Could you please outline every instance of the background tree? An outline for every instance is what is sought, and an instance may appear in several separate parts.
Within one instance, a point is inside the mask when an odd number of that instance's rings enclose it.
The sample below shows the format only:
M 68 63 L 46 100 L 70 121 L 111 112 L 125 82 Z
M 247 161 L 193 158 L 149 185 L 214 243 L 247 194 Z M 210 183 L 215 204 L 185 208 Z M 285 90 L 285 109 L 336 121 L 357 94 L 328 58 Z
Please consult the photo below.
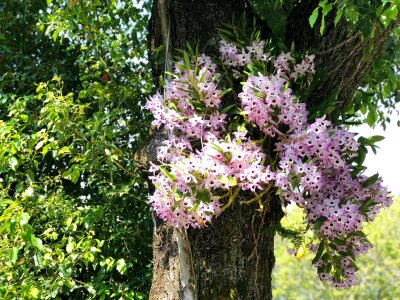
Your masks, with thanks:
M 117 298 L 142 299 L 148 292 L 151 276 L 151 238 L 152 222 L 148 207 L 145 203 L 144 182 L 133 165 L 132 153 L 146 134 L 148 126 L 140 107 L 145 95 L 152 89 L 144 57 L 146 52 L 144 31 L 147 24 L 148 8 L 134 5 L 129 1 L 109 2 L 91 1 L 23 1 L 10 0 L 0 3 L 0 212 L 1 241 L 0 262 L 0 298 L 5 299 L 92 299 Z

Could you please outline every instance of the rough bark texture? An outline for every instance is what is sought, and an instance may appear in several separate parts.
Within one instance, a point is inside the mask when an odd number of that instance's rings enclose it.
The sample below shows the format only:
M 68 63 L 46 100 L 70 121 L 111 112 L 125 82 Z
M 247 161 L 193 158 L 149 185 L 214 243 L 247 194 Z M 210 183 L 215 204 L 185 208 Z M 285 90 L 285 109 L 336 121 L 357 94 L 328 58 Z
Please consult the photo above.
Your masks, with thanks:
M 193 260 L 194 277 L 198 299 L 271 299 L 271 274 L 274 263 L 272 224 L 279 222 L 282 216 L 281 206 L 278 199 L 270 199 L 265 215 L 261 216 L 256 211 L 257 206 L 241 205 L 236 201 L 233 206 L 219 217 L 208 227 L 201 230 L 190 230 L 187 234 Z M 288 19 L 286 40 L 289 44 L 294 41 L 297 49 L 317 53 L 317 67 L 321 69 L 323 75 L 308 100 L 309 108 L 317 104 L 337 90 L 340 107 L 344 106 L 351 98 L 355 90 L 361 83 L 366 73 L 370 70 L 372 59 L 379 54 L 391 30 L 378 30 L 374 40 L 362 42 L 356 30 L 349 30 L 344 23 L 334 28 L 331 20 L 327 20 L 326 36 L 321 37 L 317 28 L 310 30 L 308 19 L 317 2 L 311 1 L 298 1 Z M 149 26 L 149 36 L 148 43 L 150 52 L 165 41 L 166 31 L 170 42 L 167 49 L 184 48 L 187 41 L 192 44 L 199 43 L 201 49 L 206 47 L 209 41 L 215 39 L 216 27 L 223 22 L 230 22 L 234 16 L 238 16 L 249 7 L 244 0 L 154 0 L 152 15 Z M 150 299 L 183 299 L 177 240 L 176 232 L 167 225 L 157 221 L 154 233 L 154 265 L 153 282 Z M 159 134 L 157 139 L 153 139 L 141 155 L 146 161 L 154 159 L 154 149 L 158 146 Z M 160 76 L 162 67 L 158 66 L 153 71 Z M 161 20 L 166 14 L 170 22 Z
M 170 20 L 170 30 L 171 46 L 176 49 L 179 48 L 184 48 L 187 42 L 192 43 L 198 43 L 202 46 L 207 45 L 211 39 L 215 39 L 216 28 L 221 24 L 225 22 L 231 22 L 234 17 L 240 16 L 246 7 L 245 1 L 241 0 L 216 1 L 196 0 L 189 0 L 185 1 L 179 0 L 169 0 L 168 4 Z M 152 12 L 153 16 L 150 22 L 150 30 L 149 35 L 150 49 L 159 45 L 162 40 L 160 28 L 161 24 L 160 18 L 155 17 L 159 15 L 159 0 L 154 0 L 153 10 Z
M 351 100 L 357 88 L 362 84 L 366 74 L 371 70 L 373 62 L 382 51 L 385 44 L 390 34 L 393 30 L 399 24 L 399 20 L 392 22 L 388 29 L 383 30 L 377 23 L 375 27 L 376 33 L 374 39 L 364 39 L 363 41 L 357 27 L 352 29 L 343 19 L 335 28 L 333 21 L 336 13 L 331 13 L 326 20 L 326 26 L 324 35 L 322 37 L 319 31 L 319 23 L 311 30 L 308 19 L 312 12 L 316 6 L 316 2 L 312 0 L 306 1 L 298 1 L 295 7 L 291 12 L 288 19 L 287 29 L 286 44 L 290 46 L 293 41 L 298 51 L 307 51 L 316 55 L 316 67 L 321 72 L 319 81 L 307 100 L 309 108 L 317 106 L 326 99 L 330 97 L 333 92 L 337 93 L 337 108 L 342 108 Z
M 153 234 L 153 249 L 154 267 L 152 285 L 150 293 L 150 299 L 181 299 L 180 294 L 180 271 L 178 247 L 176 242 L 177 238 L 173 228 L 164 225 L 156 221 L 156 223 Z
M 201 230 L 192 230 L 189 234 L 192 247 L 198 293 L 198 299 L 271 299 L 271 274 L 275 262 L 274 251 L 274 233 L 270 226 L 280 221 L 282 215 L 280 201 L 275 199 L 266 199 L 269 206 L 262 215 L 257 211 L 258 205 L 241 205 L 238 201 L 227 211 L 215 220 L 212 225 Z
M 194 45 L 198 44 L 201 49 L 205 49 L 211 43 L 216 41 L 216 28 L 223 23 L 227 23 L 232 22 L 235 17 L 239 17 L 245 10 L 247 5 L 245 0 L 208 1 L 206 0 L 153 0 L 152 18 L 149 23 L 148 48 L 151 50 L 156 49 L 159 45 L 163 44 L 163 35 L 161 15 L 160 11 L 165 5 L 168 10 L 169 24 L 165 24 L 169 27 L 169 41 L 170 39 L 169 49 L 184 49 L 187 43 Z M 156 75 L 160 75 L 160 66 L 153 65 Z

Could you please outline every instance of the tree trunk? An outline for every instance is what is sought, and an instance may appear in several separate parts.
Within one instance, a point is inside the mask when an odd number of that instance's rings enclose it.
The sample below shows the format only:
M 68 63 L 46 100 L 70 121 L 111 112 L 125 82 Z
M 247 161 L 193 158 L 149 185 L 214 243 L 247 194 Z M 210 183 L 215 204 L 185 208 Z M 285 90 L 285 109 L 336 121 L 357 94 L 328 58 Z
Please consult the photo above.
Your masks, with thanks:
M 316 55 L 316 68 L 320 73 L 317 83 L 306 101 L 309 108 L 315 107 L 319 105 L 326 99 L 332 96 L 332 93 L 337 93 L 337 100 L 336 107 L 340 109 L 350 102 L 356 90 L 360 87 L 369 71 L 371 70 L 373 63 L 382 52 L 387 40 L 391 33 L 399 24 L 400 18 L 390 24 L 388 28 L 384 29 L 378 24 L 374 24 L 375 34 L 374 38 L 362 38 L 361 34 L 358 27 L 351 27 L 344 19 L 335 26 L 334 23 L 335 12 L 330 13 L 325 20 L 326 22 L 324 36 L 320 34 L 320 23 L 316 23 L 314 29 L 310 29 L 309 18 L 316 6 L 316 1 L 310 0 L 303 0 L 296 3 L 295 7 L 290 13 L 288 17 L 286 41 L 287 46 L 294 43 L 297 51 L 309 52 Z
M 258 206 L 242 205 L 237 201 L 226 211 L 205 228 L 198 230 L 178 231 L 159 221 L 155 220 L 154 241 L 154 263 L 153 278 L 150 299 L 260 299 L 265 300 L 272 299 L 271 275 L 274 264 L 274 233 L 271 226 L 279 222 L 283 215 L 279 198 L 268 199 L 269 206 L 262 216 L 256 210 Z M 317 67 L 321 68 L 324 75 L 307 100 L 309 106 L 318 105 L 336 89 L 342 106 L 347 103 L 371 67 L 371 60 L 366 59 L 368 53 L 375 57 L 380 53 L 390 31 L 378 31 L 374 40 L 362 42 L 356 30 L 349 30 L 344 23 L 334 28 L 331 18 L 327 18 L 326 36 L 321 37 L 318 32 L 318 27 L 312 30 L 308 23 L 308 18 L 315 6 L 315 1 L 297 1 L 294 10 L 289 14 L 286 41 L 289 45 L 294 40 L 297 50 L 317 52 Z M 252 14 L 246 0 L 153 0 L 152 18 L 150 19 L 148 42 L 150 52 L 163 43 L 168 61 L 173 49 L 184 48 L 188 41 L 191 45 L 199 44 L 199 49 L 205 49 L 211 41 L 216 42 L 216 29 L 222 22 L 231 22 L 234 17 L 238 17 L 246 10 Z M 155 160 L 155 148 L 159 145 L 160 135 L 156 134 L 146 148 L 142 155 L 145 161 Z M 161 75 L 163 67 L 154 64 L 154 75 Z M 365 47 L 372 43 L 376 47 Z

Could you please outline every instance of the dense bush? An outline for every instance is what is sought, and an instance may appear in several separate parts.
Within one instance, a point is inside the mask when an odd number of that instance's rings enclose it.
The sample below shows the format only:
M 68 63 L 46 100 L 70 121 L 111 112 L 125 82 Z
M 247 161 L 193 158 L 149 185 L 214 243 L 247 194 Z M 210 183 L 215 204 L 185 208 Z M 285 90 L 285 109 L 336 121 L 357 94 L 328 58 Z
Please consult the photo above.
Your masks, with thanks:
M 128 1 L 114 1 L 108 4 L 99 1 L 83 2 L 77 7 L 72 0 L 67 6 L 63 1 L 22 1 L 9 0 L 0 4 L 0 37 L 2 41 L 0 48 L 0 117 L 0 233 L 1 237 L 0 264 L 0 298 L 5 299 L 47 299 L 54 298 L 87 299 L 119 298 L 140 299 L 145 297 L 149 289 L 151 273 L 151 236 L 152 224 L 150 212 L 145 202 L 146 190 L 145 183 L 132 158 L 133 153 L 148 132 L 146 117 L 141 109 L 145 94 L 152 89 L 149 74 L 143 71 L 146 65 L 142 58 L 145 52 L 143 40 L 147 16 L 145 7 L 135 7 Z M 131 30 L 130 36 L 119 34 L 129 26 Z

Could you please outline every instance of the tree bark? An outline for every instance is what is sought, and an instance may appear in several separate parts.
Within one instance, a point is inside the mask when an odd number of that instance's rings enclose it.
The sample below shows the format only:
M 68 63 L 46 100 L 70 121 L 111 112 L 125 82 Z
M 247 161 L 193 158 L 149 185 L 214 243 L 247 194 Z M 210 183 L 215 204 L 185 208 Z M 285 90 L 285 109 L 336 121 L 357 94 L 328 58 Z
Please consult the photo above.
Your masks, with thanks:
M 287 27 L 286 44 L 290 45 L 294 43 L 297 51 L 307 51 L 311 54 L 316 54 L 316 59 L 315 63 L 317 69 L 320 73 L 317 83 L 306 101 L 309 108 L 317 107 L 326 99 L 332 96 L 332 92 L 337 93 L 337 99 L 336 106 L 339 110 L 345 107 L 351 100 L 355 92 L 363 83 L 366 76 L 371 69 L 374 61 L 381 54 L 388 39 L 393 30 L 399 25 L 400 18 L 390 24 L 388 28 L 384 29 L 377 23 L 374 25 L 375 35 L 373 38 L 362 38 L 358 27 L 351 27 L 344 19 L 335 26 L 334 24 L 335 12 L 330 13 L 326 19 L 326 25 L 324 34 L 320 35 L 320 24 L 318 21 L 312 30 L 309 24 L 309 17 L 317 5 L 315 1 L 311 0 L 303 0 L 296 3 L 295 7 L 289 14 Z
M 268 206 L 262 215 L 256 211 L 257 206 L 249 205 L 240 205 L 238 200 L 226 211 L 205 228 L 198 230 L 178 231 L 156 219 L 153 244 L 154 250 L 154 261 L 153 278 L 150 299 L 260 299 L 265 300 L 272 299 L 271 275 L 275 260 L 273 251 L 274 243 L 273 225 L 279 222 L 283 215 L 279 198 L 265 199 Z M 362 41 L 356 29 L 349 29 L 344 22 L 335 28 L 328 17 L 326 34 L 321 38 L 318 28 L 310 29 L 307 19 L 315 7 L 315 1 L 298 1 L 288 18 L 286 39 L 287 45 L 294 41 L 297 50 L 317 53 L 317 67 L 322 70 L 323 75 L 307 100 L 308 107 L 319 104 L 334 91 L 338 92 L 339 106 L 343 107 L 349 101 L 371 66 L 372 59 L 379 55 L 390 32 L 378 29 L 375 39 L 370 41 Z M 198 44 L 200 49 L 204 49 L 216 42 L 216 28 L 224 22 L 230 22 L 247 10 L 251 13 L 251 9 L 246 0 L 153 0 L 152 16 L 149 25 L 148 45 L 150 53 L 160 45 L 164 44 L 167 59 L 171 57 L 172 49 L 185 48 L 187 41 L 192 45 Z M 155 161 L 155 149 L 159 145 L 160 135 L 155 133 L 155 139 L 151 139 L 142 154 L 142 161 Z M 155 76 L 162 74 L 163 66 L 153 64 Z

